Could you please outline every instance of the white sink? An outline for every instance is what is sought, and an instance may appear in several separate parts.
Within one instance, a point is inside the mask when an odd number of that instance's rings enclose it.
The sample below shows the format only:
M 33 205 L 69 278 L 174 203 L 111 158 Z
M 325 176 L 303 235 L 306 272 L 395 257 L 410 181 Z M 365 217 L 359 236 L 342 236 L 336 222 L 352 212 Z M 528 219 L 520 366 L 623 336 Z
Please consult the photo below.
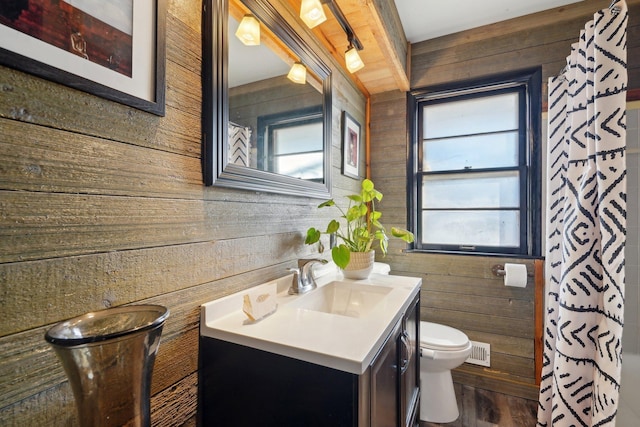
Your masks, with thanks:
M 291 306 L 296 308 L 333 314 L 357 318 L 365 317 L 370 312 L 392 291 L 391 287 L 380 286 L 367 284 L 367 285 L 345 282 L 333 281 L 300 297 L 295 301 L 291 303 Z
M 258 285 L 250 289 L 257 292 L 276 292 L 278 307 L 276 312 L 256 322 L 249 322 L 242 310 L 244 297 L 248 289 L 203 304 L 201 311 L 200 332 L 202 336 L 226 341 L 359 375 L 365 372 L 381 345 L 420 290 L 421 278 L 373 274 L 366 280 L 344 280 L 334 267 L 332 272 L 315 278 L 319 287 L 303 295 L 289 295 L 287 291 L 292 282 L 293 275 L 284 276 L 276 280 Z

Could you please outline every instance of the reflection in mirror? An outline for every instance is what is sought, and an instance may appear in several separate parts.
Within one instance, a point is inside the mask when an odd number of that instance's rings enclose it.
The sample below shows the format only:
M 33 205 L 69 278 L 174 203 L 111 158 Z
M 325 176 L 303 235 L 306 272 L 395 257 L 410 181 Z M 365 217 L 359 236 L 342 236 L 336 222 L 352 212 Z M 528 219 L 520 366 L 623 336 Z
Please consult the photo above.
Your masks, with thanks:
M 205 183 L 209 184 L 316 197 L 327 197 L 330 192 L 330 138 L 331 134 L 329 70 L 266 0 L 233 0 L 226 4 L 224 0 L 213 0 L 220 7 L 228 6 L 228 16 L 219 24 L 224 24 L 224 31 L 216 33 L 215 22 L 211 30 L 214 35 L 226 35 L 208 47 L 205 36 L 205 65 L 211 60 L 212 75 L 211 88 L 207 88 L 209 79 L 205 78 L 204 127 L 219 138 L 218 142 L 206 137 L 204 151 Z M 260 43 L 256 44 L 253 35 L 245 37 L 243 43 L 236 33 L 243 17 L 253 15 L 260 23 Z M 228 53 L 222 67 L 214 62 L 227 47 Z M 206 98 L 210 94 L 223 98 L 212 100 Z M 205 23 L 217 16 L 212 9 L 213 17 L 207 15 Z M 206 58 L 210 46 L 213 58 Z
M 257 164 L 257 169 L 269 171 L 298 178 L 323 182 L 322 110 L 320 105 L 307 108 L 301 108 L 271 115 L 264 115 L 258 119 L 257 145 L 258 149 Z
M 266 29 L 261 31 L 261 45 L 246 45 L 236 37 L 230 37 L 228 62 L 229 78 L 229 162 L 240 165 L 303 179 L 311 179 L 319 182 L 323 181 L 322 82 L 288 51 L 279 47 L 273 35 Z M 229 11 L 228 32 L 235 34 L 240 22 L 246 13 L 237 2 L 230 2 Z M 289 73 L 293 66 L 301 67 L 304 73 L 301 84 L 292 81 Z M 260 63 L 257 67 L 256 58 L 260 58 Z

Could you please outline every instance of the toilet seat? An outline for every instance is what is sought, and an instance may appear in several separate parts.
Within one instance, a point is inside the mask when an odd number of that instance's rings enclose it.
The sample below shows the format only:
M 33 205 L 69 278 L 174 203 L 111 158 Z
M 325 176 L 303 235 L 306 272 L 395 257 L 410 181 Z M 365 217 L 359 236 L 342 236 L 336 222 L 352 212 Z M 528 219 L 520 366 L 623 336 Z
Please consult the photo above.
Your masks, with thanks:
M 422 322 L 420 330 L 420 346 L 428 349 L 444 351 L 451 351 L 462 350 L 468 347 L 469 343 L 469 340 L 466 334 L 457 329 L 447 326 L 439 324 L 427 322 Z

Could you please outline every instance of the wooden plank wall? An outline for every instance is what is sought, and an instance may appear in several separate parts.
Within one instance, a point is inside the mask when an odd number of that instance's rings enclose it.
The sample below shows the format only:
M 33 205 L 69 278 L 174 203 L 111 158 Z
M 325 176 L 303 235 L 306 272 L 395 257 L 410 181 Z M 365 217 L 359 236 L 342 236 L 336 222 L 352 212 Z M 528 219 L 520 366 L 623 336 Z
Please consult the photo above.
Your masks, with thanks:
M 392 240 L 388 257 L 378 260 L 390 263 L 394 274 L 419 275 L 423 278 L 422 299 L 422 319 L 455 326 L 468 334 L 471 339 L 490 343 L 492 347 L 491 369 L 465 364 L 454 372 L 454 379 L 461 383 L 537 400 L 534 352 L 535 336 L 534 277 L 530 278 L 526 289 L 504 288 L 501 279 L 492 274 L 491 266 L 508 262 L 525 263 L 530 274 L 534 271 L 534 260 L 402 252 L 404 246 Z M 542 66 L 544 80 L 561 70 L 573 42 L 577 41 L 579 32 L 596 10 L 609 6 L 609 1 L 587 0 L 568 6 L 411 45 L 411 87 L 418 88 L 471 79 L 528 67 Z M 372 177 L 385 196 L 380 205 L 385 225 L 406 225 L 407 141 L 408 137 L 406 95 L 399 91 L 371 96 L 371 163 Z M 640 86 L 640 0 L 629 0 L 630 20 L 628 30 L 628 48 L 630 89 L 636 92 Z
M 541 66 L 543 75 L 543 100 L 547 100 L 546 84 L 547 78 L 558 74 L 566 64 L 566 58 L 570 53 L 570 44 L 577 42 L 580 31 L 597 10 L 608 7 L 611 0 L 585 0 L 580 2 L 526 16 L 412 45 L 411 54 L 411 88 L 418 88 L 481 77 L 512 70 Z M 629 19 L 627 32 L 629 87 L 635 92 L 640 86 L 640 0 L 627 0 Z
M 164 329 L 152 383 L 152 421 L 154 426 L 195 425 L 197 398 L 197 371 L 199 304 L 286 274 L 285 268 L 294 266 L 297 258 L 311 255 L 315 250 L 303 244 L 305 229 L 320 222 L 315 199 L 203 187 L 201 165 L 201 1 L 169 0 L 167 17 L 167 116 L 161 118 L 0 66 L 0 314 L 0 426 L 77 426 L 74 401 L 63 370 L 42 336 L 53 323 L 90 311 L 131 303 L 158 303 L 172 310 Z M 334 193 L 338 196 L 358 189 L 358 182 L 340 175 L 340 113 L 346 110 L 364 124 L 366 100 L 326 53 L 322 57 L 333 68 L 332 155 Z M 314 44 L 312 37 L 298 22 L 289 6 L 274 0 L 292 26 Z

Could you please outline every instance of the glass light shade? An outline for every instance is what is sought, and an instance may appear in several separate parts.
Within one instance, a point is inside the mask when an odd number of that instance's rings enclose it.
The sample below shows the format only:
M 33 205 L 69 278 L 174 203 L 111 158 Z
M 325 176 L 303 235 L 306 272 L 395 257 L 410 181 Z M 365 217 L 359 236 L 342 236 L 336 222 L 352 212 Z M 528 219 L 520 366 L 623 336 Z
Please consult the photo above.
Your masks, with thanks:
M 254 16 L 250 14 L 246 14 L 242 19 L 235 34 L 242 43 L 248 46 L 260 45 L 260 25 L 258 20 Z
M 289 80 L 295 83 L 300 84 L 306 84 L 306 68 L 301 62 L 295 62 L 292 66 L 287 76 Z
M 302 0 L 300 13 L 300 17 L 303 21 L 309 28 L 313 28 L 318 25 L 325 21 L 327 18 L 320 0 Z
M 349 72 L 354 73 L 364 67 L 364 64 L 360 57 L 356 48 L 351 46 L 345 53 L 345 58 L 346 66 Z

